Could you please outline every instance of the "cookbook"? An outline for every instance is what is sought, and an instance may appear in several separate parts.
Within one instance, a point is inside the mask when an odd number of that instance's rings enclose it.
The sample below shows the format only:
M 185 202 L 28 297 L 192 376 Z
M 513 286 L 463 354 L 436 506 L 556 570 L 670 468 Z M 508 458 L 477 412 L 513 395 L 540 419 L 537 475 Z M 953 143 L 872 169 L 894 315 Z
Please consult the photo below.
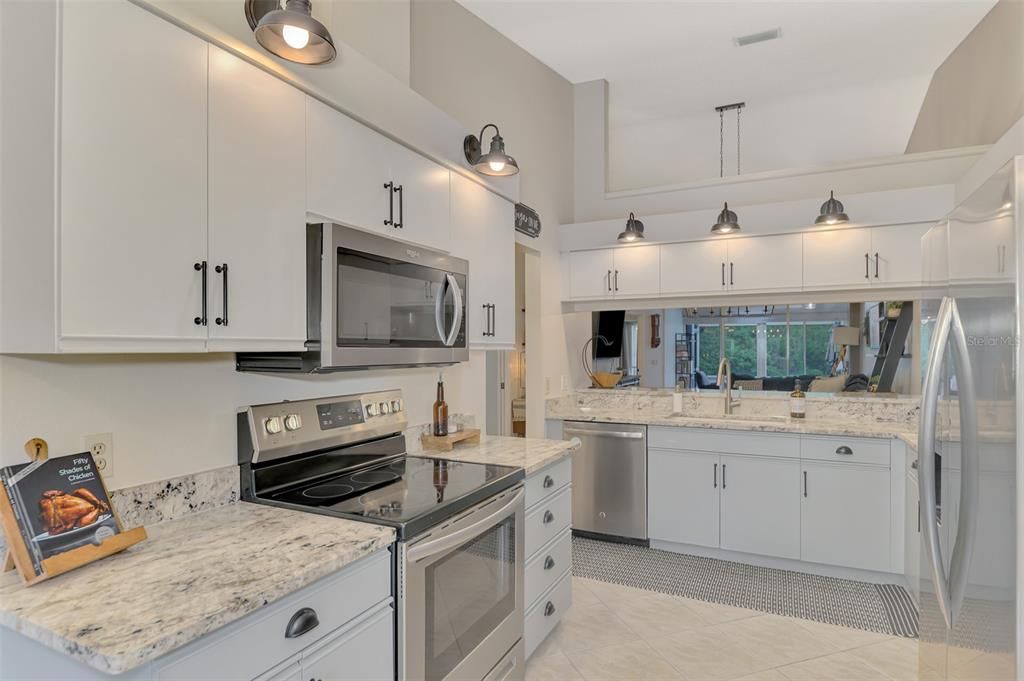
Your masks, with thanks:
M 91 452 L 84 452 L 0 469 L 0 480 L 13 514 L 14 523 L 5 523 L 9 543 L 21 542 L 36 576 L 42 576 L 46 571 L 43 561 L 63 553 L 89 545 L 98 546 L 121 531 Z M 10 536 L 15 529 L 19 536 Z

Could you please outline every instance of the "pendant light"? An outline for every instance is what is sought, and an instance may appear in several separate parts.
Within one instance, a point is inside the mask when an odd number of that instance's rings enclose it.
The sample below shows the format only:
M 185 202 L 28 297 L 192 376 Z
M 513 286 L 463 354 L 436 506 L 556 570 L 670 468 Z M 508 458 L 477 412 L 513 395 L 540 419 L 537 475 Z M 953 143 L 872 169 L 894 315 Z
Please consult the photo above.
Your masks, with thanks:
M 617 239 L 619 242 L 628 243 L 645 239 L 644 232 L 644 225 L 640 220 L 636 219 L 634 213 L 631 212 L 627 220 L 625 230 L 619 234 Z
M 246 17 L 257 41 L 264 49 L 286 60 L 307 65 L 325 64 L 334 60 L 337 52 L 330 34 L 325 26 L 311 16 L 311 0 L 287 0 L 282 9 L 278 0 L 246 0 L 245 7 Z
M 746 102 L 741 102 L 732 104 L 715 107 L 720 117 L 720 178 L 724 178 L 724 116 L 726 111 L 736 110 L 736 147 L 737 159 L 736 172 L 737 176 L 741 174 L 740 135 L 740 117 Z M 723 208 L 719 214 L 715 223 L 711 228 L 711 233 L 716 235 L 733 233 L 740 230 L 737 214 L 729 209 L 726 201 Z
M 815 224 L 822 224 L 831 225 L 849 222 L 849 216 L 844 212 L 844 205 L 834 197 L 834 191 L 830 191 L 830 197 L 821 207 L 819 216 L 815 219 Z
M 464 139 L 464 152 L 467 162 L 479 173 L 490 176 L 509 176 L 517 174 L 519 170 L 518 164 L 514 158 L 506 153 L 503 139 L 500 134 L 498 127 L 492 123 L 488 123 L 482 128 L 479 137 L 472 135 L 467 135 Z M 482 142 L 485 130 L 492 126 L 495 130 L 488 153 L 482 154 Z

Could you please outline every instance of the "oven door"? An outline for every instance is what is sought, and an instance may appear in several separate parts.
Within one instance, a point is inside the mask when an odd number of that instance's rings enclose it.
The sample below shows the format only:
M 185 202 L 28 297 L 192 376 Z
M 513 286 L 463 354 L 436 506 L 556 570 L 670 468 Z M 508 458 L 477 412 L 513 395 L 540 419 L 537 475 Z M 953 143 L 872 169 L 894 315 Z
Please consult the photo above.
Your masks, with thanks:
M 337 225 L 324 229 L 323 290 L 331 295 L 323 295 L 321 339 L 330 341 L 322 344 L 324 367 L 384 366 L 452 363 L 468 359 L 465 317 L 467 291 L 468 263 L 464 260 Z
M 524 492 L 520 486 L 494 497 L 459 516 L 423 538 L 404 545 L 401 550 L 402 588 L 399 607 L 400 678 L 440 681 L 447 679 L 483 679 L 522 638 L 524 622 L 523 590 L 524 568 Z

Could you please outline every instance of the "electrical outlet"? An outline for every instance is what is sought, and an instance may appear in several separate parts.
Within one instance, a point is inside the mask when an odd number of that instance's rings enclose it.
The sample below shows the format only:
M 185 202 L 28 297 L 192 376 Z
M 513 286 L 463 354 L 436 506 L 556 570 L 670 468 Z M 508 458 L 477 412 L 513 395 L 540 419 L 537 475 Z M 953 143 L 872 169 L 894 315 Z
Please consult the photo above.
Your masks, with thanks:
M 112 478 L 114 469 L 113 452 L 113 444 L 112 433 L 100 433 L 96 434 L 87 435 L 83 437 L 83 444 L 92 454 L 97 467 L 104 479 Z

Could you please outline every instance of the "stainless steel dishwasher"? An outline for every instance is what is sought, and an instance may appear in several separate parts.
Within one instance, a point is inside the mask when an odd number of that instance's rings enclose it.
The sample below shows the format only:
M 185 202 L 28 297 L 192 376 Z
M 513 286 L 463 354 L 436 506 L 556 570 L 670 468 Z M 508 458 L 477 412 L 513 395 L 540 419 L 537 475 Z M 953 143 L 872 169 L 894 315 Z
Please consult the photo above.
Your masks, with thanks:
M 563 427 L 564 439 L 579 438 L 583 445 L 572 454 L 572 526 L 575 533 L 600 535 L 636 543 L 648 543 L 647 508 L 647 462 L 646 425 L 565 421 Z

